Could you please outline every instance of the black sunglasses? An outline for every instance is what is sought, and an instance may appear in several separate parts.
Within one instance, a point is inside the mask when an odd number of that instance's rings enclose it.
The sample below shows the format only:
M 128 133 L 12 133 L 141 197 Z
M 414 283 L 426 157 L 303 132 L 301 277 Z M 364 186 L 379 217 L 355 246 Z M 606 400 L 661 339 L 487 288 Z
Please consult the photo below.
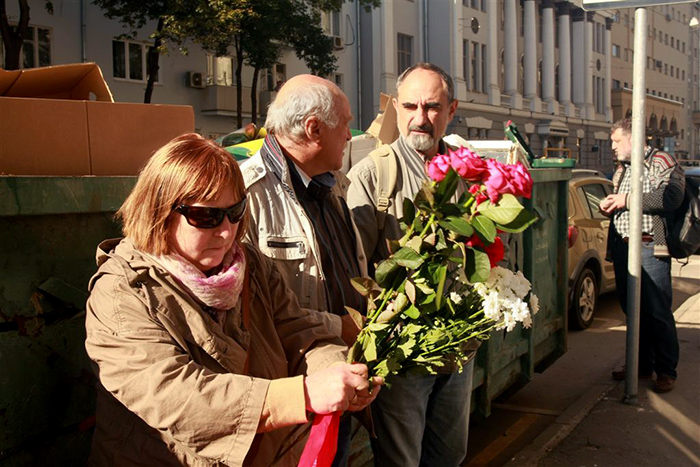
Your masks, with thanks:
M 244 197 L 241 201 L 227 208 L 218 208 L 197 206 L 179 205 L 174 208 L 175 211 L 183 215 L 186 219 L 189 225 L 198 228 L 209 229 L 218 227 L 223 221 L 224 217 L 228 217 L 229 221 L 233 224 L 238 223 L 242 218 L 245 213 L 247 204 L 247 197 Z

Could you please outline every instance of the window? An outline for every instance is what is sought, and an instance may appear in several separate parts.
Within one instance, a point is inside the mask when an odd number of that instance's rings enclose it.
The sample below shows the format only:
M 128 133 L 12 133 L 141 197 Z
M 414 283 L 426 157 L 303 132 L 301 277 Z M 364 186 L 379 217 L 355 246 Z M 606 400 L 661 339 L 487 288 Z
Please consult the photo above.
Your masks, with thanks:
M 469 56 L 469 40 L 463 40 L 463 73 L 463 77 L 467 83 L 467 87 L 469 88 L 469 78 L 470 74 L 469 73 L 470 69 Z
M 612 56 L 618 58 L 622 57 L 621 56 L 620 46 L 615 44 L 612 44 Z
M 342 91 L 343 88 L 343 74 L 339 73 L 333 73 L 331 79 Z
M 333 36 L 341 36 L 340 26 L 341 22 L 341 18 L 340 11 L 325 11 L 322 13 L 321 24 L 322 28 L 326 34 Z
M 20 68 L 33 68 L 51 65 L 51 37 L 52 33 L 51 29 L 35 26 L 28 26 L 27 35 L 23 42 L 20 58 Z M 5 58 L 3 45 L 0 41 L 0 67 L 5 67 Z
M 487 68 L 486 64 L 487 54 L 487 46 L 484 44 L 482 44 L 481 47 L 480 63 L 481 71 L 481 92 L 486 93 L 488 88 L 487 79 Z
M 146 63 L 148 50 L 152 47 L 148 44 L 137 42 L 121 40 L 112 40 L 113 64 L 113 76 L 116 78 L 142 82 L 148 80 Z M 159 81 L 158 75 L 155 82 Z
M 207 54 L 207 85 L 231 86 L 235 83 L 234 64 L 234 59 L 230 57 L 215 57 L 211 54 Z M 261 73 L 261 90 L 268 90 L 265 86 L 267 81 L 266 76 L 267 70 L 263 70 Z
M 588 207 L 588 209 L 586 213 L 589 218 L 601 219 L 603 220 L 608 218 L 602 214 L 599 208 L 600 203 L 608 194 L 604 186 L 601 184 L 593 183 L 595 184 L 590 184 L 579 187 L 579 193 L 584 205 Z
M 476 92 L 480 92 L 479 82 L 478 57 L 480 49 L 480 45 L 476 42 L 472 42 L 471 53 L 471 64 L 470 89 Z
M 621 88 L 621 84 L 619 80 L 613 79 L 612 82 L 612 89 L 615 90 L 619 89 Z M 647 92 L 648 94 L 648 89 Z
M 260 79 L 260 91 L 272 91 L 277 92 L 286 81 L 286 64 L 276 63 L 273 67 L 263 70 Z
M 397 71 L 398 75 L 413 64 L 412 55 L 412 43 L 413 37 L 405 34 L 398 33 L 397 38 L 398 69 Z

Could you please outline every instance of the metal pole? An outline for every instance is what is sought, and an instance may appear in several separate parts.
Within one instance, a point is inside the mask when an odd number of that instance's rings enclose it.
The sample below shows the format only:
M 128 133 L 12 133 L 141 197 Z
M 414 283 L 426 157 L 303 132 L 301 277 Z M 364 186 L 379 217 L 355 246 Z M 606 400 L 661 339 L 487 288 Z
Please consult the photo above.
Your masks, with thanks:
M 638 384 L 639 342 L 641 265 L 642 209 L 643 170 L 645 147 L 645 84 L 646 52 L 647 10 L 639 7 L 635 12 L 635 43 L 633 68 L 634 72 L 633 87 L 632 116 L 631 192 L 629 205 L 630 215 L 630 226 L 628 250 L 628 271 L 626 371 L 626 378 L 624 403 L 633 404 L 637 402 Z

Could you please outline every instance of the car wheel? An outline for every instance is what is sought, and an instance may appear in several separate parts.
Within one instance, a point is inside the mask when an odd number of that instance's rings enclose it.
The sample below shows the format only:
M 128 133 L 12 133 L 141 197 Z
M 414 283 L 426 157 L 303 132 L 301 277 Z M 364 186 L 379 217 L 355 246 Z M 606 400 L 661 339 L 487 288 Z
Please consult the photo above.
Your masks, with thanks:
M 598 293 L 598 288 L 596 276 L 590 268 L 585 267 L 579 275 L 574 288 L 573 301 L 570 308 L 570 324 L 572 328 L 582 330 L 587 328 L 593 323 L 595 307 L 597 303 Z

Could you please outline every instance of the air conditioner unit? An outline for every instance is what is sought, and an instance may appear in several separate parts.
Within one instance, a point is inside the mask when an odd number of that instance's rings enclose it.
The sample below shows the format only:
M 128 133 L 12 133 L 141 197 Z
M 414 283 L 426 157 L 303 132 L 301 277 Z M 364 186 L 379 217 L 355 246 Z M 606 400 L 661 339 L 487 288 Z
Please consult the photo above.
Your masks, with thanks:
M 187 72 L 187 79 L 186 83 L 187 87 L 201 89 L 206 87 L 205 77 L 204 77 L 203 73 L 199 72 Z
M 344 48 L 344 44 L 342 38 L 338 36 L 331 36 L 333 40 L 333 46 L 335 50 L 341 50 Z

